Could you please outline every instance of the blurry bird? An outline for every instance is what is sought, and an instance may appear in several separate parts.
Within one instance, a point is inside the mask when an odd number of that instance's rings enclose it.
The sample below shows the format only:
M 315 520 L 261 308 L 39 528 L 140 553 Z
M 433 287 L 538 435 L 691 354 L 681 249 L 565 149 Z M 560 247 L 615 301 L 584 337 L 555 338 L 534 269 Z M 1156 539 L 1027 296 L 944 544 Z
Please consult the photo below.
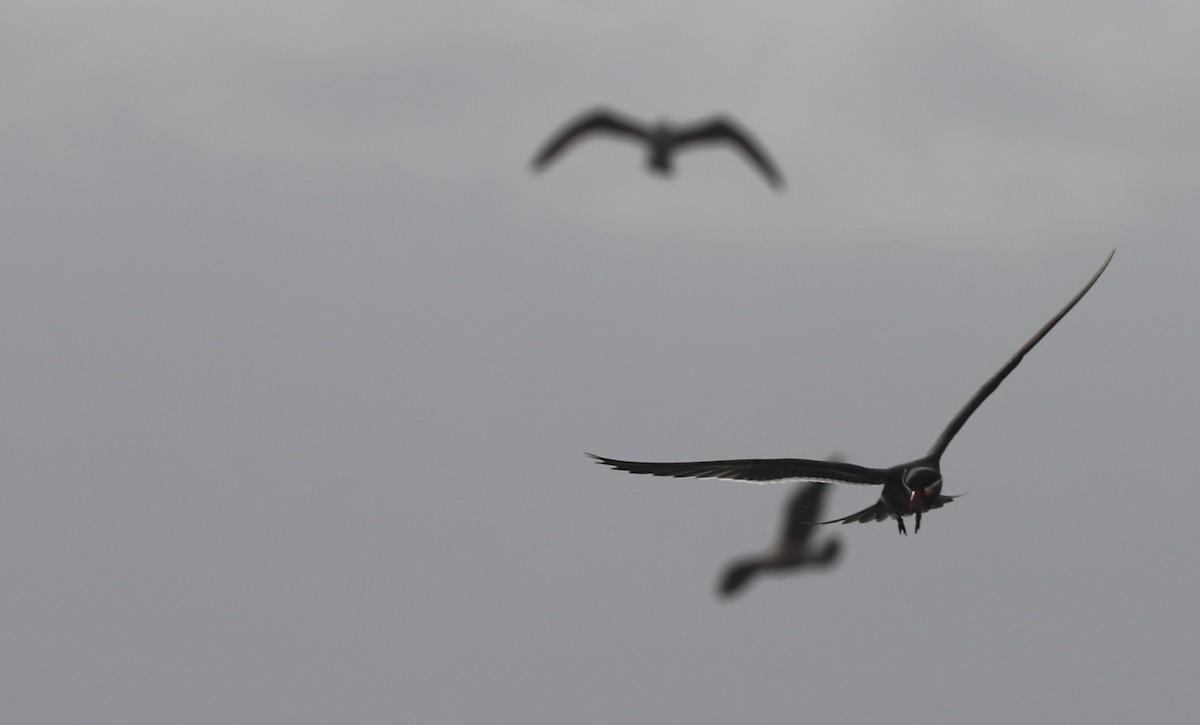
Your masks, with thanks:
M 798 480 L 815 482 L 882 486 L 880 497 L 872 506 L 842 518 L 814 523 L 858 522 L 879 521 L 894 517 L 901 534 L 907 534 L 902 516 L 915 515 L 915 530 L 919 531 L 922 513 L 945 505 L 956 497 L 941 494 L 943 479 L 939 460 L 953 438 L 973 413 L 1017 366 L 1023 358 L 1086 294 L 1105 270 L 1115 253 L 1115 248 L 1086 285 L 1051 319 L 999 370 L 984 384 L 952 419 L 926 454 L 921 458 L 886 469 L 865 467 L 842 462 L 801 459 L 745 459 L 691 462 L 638 462 L 618 460 L 589 454 L 599 462 L 627 472 L 672 477 L 713 478 L 764 483 L 773 483 Z
M 746 557 L 733 561 L 726 569 L 720 581 L 719 590 L 724 597 L 732 596 L 741 590 L 755 574 L 763 570 L 785 571 L 807 567 L 829 568 L 834 564 L 840 552 L 840 540 L 835 537 L 829 538 L 821 549 L 815 551 L 809 547 L 809 541 L 815 528 L 814 521 L 820 518 L 827 489 L 826 483 L 811 483 L 805 486 L 798 487 L 789 500 L 780 536 L 775 548 L 757 556 Z
M 717 116 L 688 125 L 675 127 L 663 122 L 653 125 L 644 124 L 601 107 L 586 113 L 569 123 L 543 146 L 532 163 L 535 170 L 540 170 L 551 162 L 566 146 L 588 133 L 603 132 L 632 138 L 647 144 L 649 153 L 647 164 L 654 171 L 663 175 L 671 173 L 674 153 L 682 146 L 703 142 L 727 142 L 736 145 L 762 172 L 771 186 L 777 189 L 783 185 L 782 176 L 763 151 L 750 139 L 749 135 L 731 120 Z

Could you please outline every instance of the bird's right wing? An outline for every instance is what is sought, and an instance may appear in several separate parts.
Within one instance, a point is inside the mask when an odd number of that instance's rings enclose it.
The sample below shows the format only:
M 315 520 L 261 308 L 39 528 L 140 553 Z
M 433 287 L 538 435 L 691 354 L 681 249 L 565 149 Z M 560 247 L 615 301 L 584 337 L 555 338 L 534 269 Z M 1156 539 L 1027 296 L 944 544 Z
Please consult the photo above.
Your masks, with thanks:
M 836 461 L 823 461 L 803 459 L 745 459 L 687 462 L 644 462 L 626 461 L 587 454 L 601 463 L 626 472 L 678 478 L 709 478 L 761 483 L 777 483 L 795 481 L 864 485 L 882 485 L 886 482 L 885 471 Z
M 606 132 L 635 137 L 642 140 L 648 139 L 648 134 L 641 124 L 620 115 L 610 110 L 601 108 L 584 114 L 566 125 L 542 147 L 532 162 L 533 167 L 540 170 L 551 161 L 569 144 L 584 135 L 593 132 Z
M 759 144 L 755 142 L 747 132 L 731 120 L 721 117 L 717 117 L 680 130 L 677 143 L 681 145 L 697 142 L 723 140 L 732 143 L 748 157 L 766 178 L 771 186 L 779 190 L 783 184 L 783 177 L 768 155 Z

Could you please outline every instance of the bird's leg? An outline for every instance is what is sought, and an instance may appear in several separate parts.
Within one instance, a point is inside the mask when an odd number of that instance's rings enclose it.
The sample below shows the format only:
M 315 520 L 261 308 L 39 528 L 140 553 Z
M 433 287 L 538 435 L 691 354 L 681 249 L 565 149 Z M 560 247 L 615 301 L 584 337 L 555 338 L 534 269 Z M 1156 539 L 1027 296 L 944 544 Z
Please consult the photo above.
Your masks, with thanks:
M 919 508 L 915 513 L 915 517 L 916 521 L 914 531 L 914 533 L 919 532 L 921 521 L 922 512 Z
M 901 516 L 897 516 L 896 519 L 898 523 L 898 527 L 900 535 L 907 535 L 906 527 Z

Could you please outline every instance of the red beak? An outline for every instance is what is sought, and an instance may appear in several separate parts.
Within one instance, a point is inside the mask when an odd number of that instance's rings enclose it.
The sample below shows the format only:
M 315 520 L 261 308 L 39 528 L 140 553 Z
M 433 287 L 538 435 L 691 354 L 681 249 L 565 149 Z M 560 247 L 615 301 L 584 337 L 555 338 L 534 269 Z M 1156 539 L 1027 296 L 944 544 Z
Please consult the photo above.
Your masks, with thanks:
M 908 506 L 909 513 L 915 512 L 919 512 L 920 503 L 925 496 L 924 491 L 919 489 L 911 491 Z

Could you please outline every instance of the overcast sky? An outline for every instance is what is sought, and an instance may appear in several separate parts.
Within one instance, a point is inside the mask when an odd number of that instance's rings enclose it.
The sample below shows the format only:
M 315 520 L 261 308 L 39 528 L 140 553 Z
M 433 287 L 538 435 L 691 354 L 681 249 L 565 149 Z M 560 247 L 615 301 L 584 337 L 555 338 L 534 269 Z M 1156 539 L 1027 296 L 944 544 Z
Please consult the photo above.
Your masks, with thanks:
M 578 724 L 1180 722 L 1200 710 L 1195 448 L 1200 435 L 1200 242 L 1200 7 L 1184 2 L 607 2 L 30 2 L 8 2 L 0 29 L 0 311 L 4 482 L 0 520 L 0 721 L 15 723 L 465 723 Z M 590 463 L 583 451 L 640 461 L 842 454 L 861 465 L 889 466 L 921 455 L 964 401 L 1083 284 L 1115 246 L 1107 274 L 963 428 L 943 459 L 946 494 L 967 494 L 900 538 L 893 523 L 825 527 L 844 542 L 837 569 L 757 581 L 732 602 L 713 595 L 723 564 L 772 542 L 788 487 L 631 476 Z M 565 120 L 601 102 L 645 119 L 732 114 L 770 151 L 789 183 L 779 194 L 731 150 L 689 151 L 668 180 L 646 173 L 640 149 L 612 139 L 581 142 L 541 175 L 528 172 L 533 152 Z M 832 517 L 868 506 L 878 491 L 838 486 L 827 504 Z

